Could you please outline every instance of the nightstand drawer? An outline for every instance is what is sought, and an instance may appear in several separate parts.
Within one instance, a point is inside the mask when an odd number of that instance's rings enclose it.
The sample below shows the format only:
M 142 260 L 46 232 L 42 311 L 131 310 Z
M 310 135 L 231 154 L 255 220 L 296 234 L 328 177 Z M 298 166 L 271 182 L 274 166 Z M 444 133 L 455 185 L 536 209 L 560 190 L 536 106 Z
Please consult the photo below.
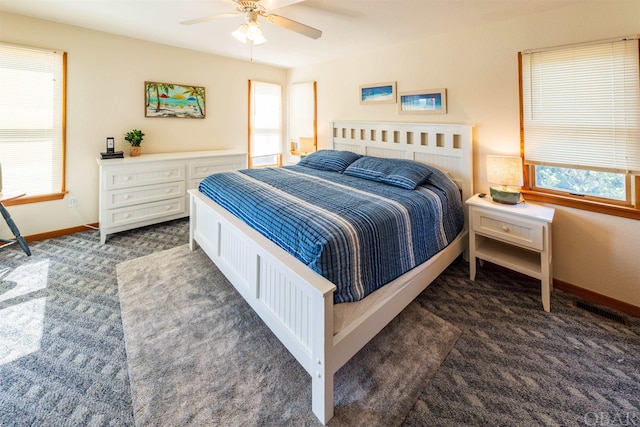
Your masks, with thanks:
M 544 250 L 543 228 L 543 224 L 525 219 L 515 218 L 512 216 L 504 216 L 491 211 L 476 208 L 472 208 L 472 216 L 473 230 L 477 233 L 492 237 L 524 247 L 536 250 Z

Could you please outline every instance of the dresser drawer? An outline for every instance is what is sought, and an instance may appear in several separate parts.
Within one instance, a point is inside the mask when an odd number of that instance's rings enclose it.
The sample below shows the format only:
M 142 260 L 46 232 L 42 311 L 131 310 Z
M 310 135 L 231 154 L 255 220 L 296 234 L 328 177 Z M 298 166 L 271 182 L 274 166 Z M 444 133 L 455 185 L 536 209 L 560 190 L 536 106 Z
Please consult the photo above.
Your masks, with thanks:
M 194 162 L 190 162 L 189 167 L 189 179 L 198 179 L 198 182 L 204 178 L 214 173 L 246 168 L 245 155 L 239 156 L 232 156 Z
M 488 210 L 473 208 L 471 213 L 473 230 L 477 233 L 496 238 L 506 242 L 510 242 L 517 245 L 535 250 L 544 250 L 543 228 L 544 224 L 537 222 L 511 216 L 504 215 Z
M 160 222 L 163 217 L 175 217 L 176 215 L 183 214 L 186 216 L 185 201 L 185 196 L 178 198 L 141 205 L 137 205 L 123 208 L 109 210 L 105 212 L 105 225 L 110 227 L 119 226 L 151 220 L 157 220 L 154 222 Z
M 166 163 L 162 165 L 138 165 L 134 168 L 107 170 L 105 174 L 105 189 L 109 190 L 123 188 L 129 188 L 131 187 L 185 180 L 185 168 L 184 163 L 168 164 Z
M 158 184 L 153 185 L 112 190 L 106 192 L 106 209 L 111 209 L 158 201 L 184 196 L 186 194 L 185 185 L 183 181 Z

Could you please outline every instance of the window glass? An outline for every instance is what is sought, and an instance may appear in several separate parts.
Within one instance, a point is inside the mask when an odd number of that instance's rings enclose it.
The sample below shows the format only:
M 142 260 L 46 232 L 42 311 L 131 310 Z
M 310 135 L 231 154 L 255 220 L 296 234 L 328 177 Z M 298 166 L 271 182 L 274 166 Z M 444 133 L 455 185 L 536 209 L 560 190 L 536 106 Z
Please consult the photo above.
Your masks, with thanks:
M 2 168 L 3 188 L 20 190 L 26 192 L 28 197 L 60 193 L 64 191 L 63 172 L 64 137 L 63 133 L 64 85 L 64 53 L 5 44 L 0 44 L 0 115 L 0 164 Z
M 304 82 L 292 84 L 290 88 L 290 97 L 289 132 L 290 146 L 289 150 L 292 155 L 300 155 L 304 152 L 313 151 L 317 150 L 316 143 L 316 81 L 312 82 Z M 303 147 L 305 141 L 311 141 L 313 142 L 312 147 Z
M 281 85 L 269 83 L 250 81 L 250 88 L 250 136 L 249 147 L 250 167 L 273 165 L 279 165 L 282 151 L 282 90 Z

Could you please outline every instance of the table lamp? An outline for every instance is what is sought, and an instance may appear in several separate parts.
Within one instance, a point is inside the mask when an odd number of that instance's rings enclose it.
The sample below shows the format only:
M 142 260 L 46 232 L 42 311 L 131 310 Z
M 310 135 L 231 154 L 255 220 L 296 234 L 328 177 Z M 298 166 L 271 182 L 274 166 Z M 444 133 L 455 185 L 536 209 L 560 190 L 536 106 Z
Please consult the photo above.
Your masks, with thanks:
M 299 139 L 300 143 L 299 150 L 301 157 L 301 158 L 309 154 L 310 153 L 317 151 L 316 150 L 315 138 L 311 137 L 300 137 Z
M 490 194 L 493 201 L 501 203 L 514 205 L 520 202 L 520 188 L 523 184 L 523 178 L 522 161 L 520 157 L 510 156 L 503 156 L 489 155 L 486 162 L 487 170 L 487 180 L 492 184 L 497 184 L 499 185 L 490 187 Z M 516 186 L 519 188 L 512 188 Z

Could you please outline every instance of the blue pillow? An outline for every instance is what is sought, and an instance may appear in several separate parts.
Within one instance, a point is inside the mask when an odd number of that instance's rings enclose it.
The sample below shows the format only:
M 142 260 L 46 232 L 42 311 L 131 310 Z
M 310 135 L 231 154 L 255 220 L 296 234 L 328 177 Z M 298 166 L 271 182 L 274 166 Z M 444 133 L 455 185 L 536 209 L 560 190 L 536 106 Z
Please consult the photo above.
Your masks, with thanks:
M 300 160 L 299 165 L 321 170 L 343 172 L 349 165 L 360 157 L 360 155 L 349 151 L 330 150 L 321 150 L 311 153 Z
M 388 159 L 365 156 L 358 159 L 348 166 L 343 174 L 370 180 L 384 183 L 411 190 L 415 189 L 419 185 L 426 181 L 433 172 L 432 168 L 424 164 L 412 160 L 396 159 Z

